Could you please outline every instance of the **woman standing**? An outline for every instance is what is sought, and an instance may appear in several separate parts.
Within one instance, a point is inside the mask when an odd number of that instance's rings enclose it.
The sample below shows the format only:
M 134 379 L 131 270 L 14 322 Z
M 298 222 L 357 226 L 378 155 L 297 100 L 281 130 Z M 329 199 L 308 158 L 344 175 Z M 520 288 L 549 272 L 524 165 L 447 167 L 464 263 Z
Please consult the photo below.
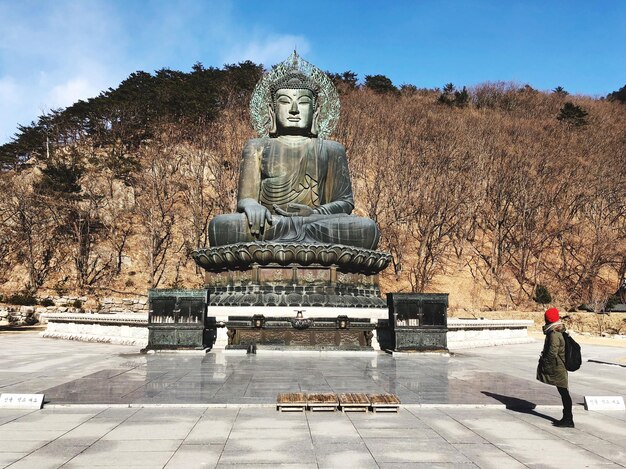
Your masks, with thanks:
M 544 347 L 539 362 L 537 373 L 537 379 L 543 383 L 556 386 L 562 400 L 563 406 L 563 417 L 561 420 L 554 422 L 554 426 L 561 427 L 574 427 L 572 411 L 572 401 L 568 389 L 568 374 L 565 365 L 565 341 L 563 335 L 565 329 L 564 325 L 560 321 L 558 308 L 550 308 L 545 313 L 545 323 L 543 330 L 545 337 Z

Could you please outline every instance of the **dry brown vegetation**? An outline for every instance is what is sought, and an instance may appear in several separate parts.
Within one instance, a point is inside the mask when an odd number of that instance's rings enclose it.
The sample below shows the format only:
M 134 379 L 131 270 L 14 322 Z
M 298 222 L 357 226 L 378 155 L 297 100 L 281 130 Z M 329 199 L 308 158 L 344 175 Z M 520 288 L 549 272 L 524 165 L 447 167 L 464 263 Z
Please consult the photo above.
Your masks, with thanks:
M 616 290 L 626 271 L 626 106 L 619 103 L 538 91 L 505 83 L 486 83 L 469 90 L 470 102 L 462 107 L 438 103 L 438 91 L 407 88 L 398 93 L 378 93 L 366 88 L 341 88 L 342 117 L 333 138 L 346 146 L 359 214 L 375 219 L 382 231 L 381 249 L 392 252 L 394 262 L 381 277 L 384 291 L 445 290 L 461 298 L 473 297 L 473 307 L 530 307 L 536 284 L 547 285 L 556 304 L 568 307 L 605 298 Z M 242 99 L 235 99 L 214 121 L 162 125 L 154 137 L 122 155 L 138 164 L 130 173 L 95 163 L 113 149 L 95 145 L 84 137 L 68 142 L 54 157 L 68 165 L 80 160 L 83 168 L 75 197 L 59 198 L 55 188 L 46 187 L 45 162 L 27 170 L 0 172 L 0 285 L 6 293 L 22 289 L 39 290 L 142 293 L 149 287 L 200 286 L 203 278 L 188 255 L 193 249 L 207 245 L 206 223 L 212 216 L 234 210 L 240 153 L 246 139 L 254 137 Z M 556 118 L 567 100 L 587 110 L 586 126 Z

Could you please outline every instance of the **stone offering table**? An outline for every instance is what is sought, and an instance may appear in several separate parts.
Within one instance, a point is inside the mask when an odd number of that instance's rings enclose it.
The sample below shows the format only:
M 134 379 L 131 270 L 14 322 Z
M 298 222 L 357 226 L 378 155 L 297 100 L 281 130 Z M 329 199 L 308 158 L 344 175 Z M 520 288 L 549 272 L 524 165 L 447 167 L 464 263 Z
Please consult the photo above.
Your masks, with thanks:
M 300 312 L 294 317 L 280 317 L 266 318 L 262 315 L 229 317 L 226 326 L 228 330 L 228 342 L 227 349 L 247 348 L 251 346 L 258 346 L 266 349 L 283 350 L 289 349 L 322 351 L 337 350 L 363 351 L 372 349 L 371 344 L 374 330 L 376 325 L 371 322 L 369 318 L 350 318 L 346 316 L 339 316 L 335 318 L 304 318 Z

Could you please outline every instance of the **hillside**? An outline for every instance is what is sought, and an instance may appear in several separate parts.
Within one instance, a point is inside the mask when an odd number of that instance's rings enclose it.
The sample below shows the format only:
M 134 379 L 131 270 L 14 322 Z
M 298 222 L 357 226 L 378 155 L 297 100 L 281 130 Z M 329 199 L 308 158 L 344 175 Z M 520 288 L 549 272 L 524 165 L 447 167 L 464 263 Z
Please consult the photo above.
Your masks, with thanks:
M 380 278 L 384 291 L 451 291 L 453 304 L 472 308 L 531 307 L 538 284 L 546 287 L 554 302 L 566 307 L 606 301 L 626 276 L 626 104 L 566 94 L 563 90 L 546 93 L 508 83 L 486 83 L 467 90 L 423 90 L 407 85 L 398 90 L 378 77 L 369 77 L 364 86 L 357 86 L 354 73 L 332 74 L 341 94 L 342 116 L 333 138 L 347 147 L 358 213 L 376 220 L 382 231 L 381 249 L 391 251 L 394 262 Z M 254 136 L 247 111 L 250 94 L 263 69 L 248 62 L 215 70 L 197 64 L 190 73 L 162 70 L 152 74 L 136 72 L 120 85 L 91 100 L 42 116 L 37 123 L 22 127 L 14 142 L 0 147 L 0 189 L 5 196 L 0 201 L 0 292 L 83 292 L 91 295 L 144 294 L 148 287 L 200 286 L 203 278 L 188 255 L 193 249 L 207 245 L 206 223 L 215 215 L 234 211 L 240 152 L 246 140 Z

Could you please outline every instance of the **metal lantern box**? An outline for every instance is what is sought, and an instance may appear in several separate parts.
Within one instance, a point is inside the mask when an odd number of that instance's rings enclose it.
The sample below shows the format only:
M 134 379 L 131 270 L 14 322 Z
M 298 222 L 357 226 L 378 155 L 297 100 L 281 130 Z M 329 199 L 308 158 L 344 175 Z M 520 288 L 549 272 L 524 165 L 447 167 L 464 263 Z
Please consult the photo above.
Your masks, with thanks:
M 208 347 L 207 341 L 206 316 L 208 295 L 207 290 L 169 289 L 154 289 L 149 291 L 149 316 L 148 321 L 149 337 L 147 350 L 178 349 L 204 349 Z
M 447 350 L 447 318 L 448 294 L 441 294 L 427 293 L 423 294 L 409 293 L 388 293 L 387 299 L 389 314 L 389 326 L 391 334 L 392 348 L 395 351 Z

